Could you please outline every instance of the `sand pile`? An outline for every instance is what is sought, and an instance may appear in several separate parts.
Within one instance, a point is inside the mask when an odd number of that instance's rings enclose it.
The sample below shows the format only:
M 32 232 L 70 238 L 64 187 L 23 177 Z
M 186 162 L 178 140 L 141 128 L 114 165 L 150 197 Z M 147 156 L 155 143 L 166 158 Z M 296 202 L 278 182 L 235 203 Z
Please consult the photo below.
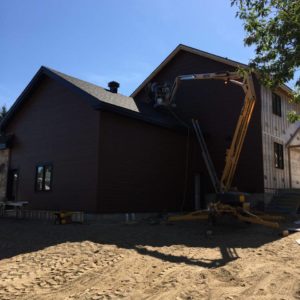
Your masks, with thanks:
M 146 223 L 130 226 L 122 224 L 99 224 L 62 226 L 34 221 L 1 220 L 0 221 L 0 299 L 119 299 L 300 299 L 300 246 L 294 241 L 300 238 L 300 233 L 279 239 L 278 232 L 263 227 L 232 224 L 218 227 L 212 236 L 205 236 L 205 225 L 200 223 L 152 226 Z

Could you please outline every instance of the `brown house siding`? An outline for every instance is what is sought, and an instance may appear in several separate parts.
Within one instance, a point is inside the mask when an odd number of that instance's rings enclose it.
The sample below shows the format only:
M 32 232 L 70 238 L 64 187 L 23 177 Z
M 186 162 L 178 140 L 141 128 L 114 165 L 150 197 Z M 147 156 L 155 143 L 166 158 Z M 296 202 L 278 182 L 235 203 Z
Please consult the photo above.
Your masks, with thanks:
M 176 99 L 177 108 L 175 110 L 178 115 L 187 120 L 193 118 L 199 119 L 200 125 L 206 137 L 208 147 L 219 176 L 221 175 L 224 166 L 226 149 L 228 148 L 236 125 L 244 97 L 244 93 L 239 87 L 231 85 L 225 86 L 223 82 L 219 81 L 190 81 L 181 83 Z M 246 192 L 263 192 L 263 174 L 262 151 L 261 116 L 261 107 L 260 90 L 256 82 L 257 101 L 254 112 L 241 155 L 233 185 Z M 171 84 L 176 76 L 186 74 L 225 71 L 234 71 L 234 68 L 219 62 L 193 54 L 181 50 L 156 76 L 152 81 L 161 82 L 169 81 Z M 143 89 L 135 97 L 136 102 L 142 110 L 145 105 L 145 100 L 147 97 Z M 202 164 L 202 168 L 207 175 L 204 164 Z
M 123 117 L 107 112 L 101 112 L 100 147 L 100 151 L 99 170 L 100 174 L 98 212 L 145 212 L 172 211 L 181 209 L 184 196 L 185 184 L 186 154 L 186 136 L 173 131 L 128 118 Z M 191 196 L 189 193 L 185 204 L 185 208 L 191 208 Z
M 114 213 L 123 212 L 159 212 L 194 209 L 194 179 L 196 174 L 200 175 L 201 203 L 203 207 L 204 194 L 212 191 L 208 173 L 202 159 L 200 150 L 192 130 L 188 136 L 186 127 L 179 131 L 152 124 L 113 112 L 105 111 L 105 105 L 92 108 L 89 96 L 75 92 L 58 80 L 51 79 L 43 75 L 19 110 L 15 112 L 6 128 L 6 134 L 14 134 L 15 138 L 10 157 L 10 169 L 19 169 L 18 200 L 29 201 L 31 209 L 68 210 L 81 210 L 87 212 Z M 198 118 L 219 177 L 223 171 L 226 150 L 229 146 L 244 98 L 244 92 L 238 87 L 218 81 L 191 81 L 182 83 L 177 95 L 175 113 L 180 119 L 188 121 L 192 118 Z M 263 192 L 263 176 L 260 90 L 256 81 L 257 102 L 241 155 L 233 185 L 245 192 Z M 176 76 L 184 74 L 224 71 L 233 71 L 233 67 L 188 52 L 180 51 L 156 76 L 152 81 L 172 83 Z M 53 167 L 53 190 L 49 192 L 35 192 L 35 169 L 38 163 L 51 163 Z M 139 116 L 151 121 L 158 117 L 172 128 L 171 115 L 165 118 L 155 112 L 142 89 L 134 99 L 141 112 Z M 103 110 L 98 112 L 95 108 Z
M 17 112 L 6 130 L 7 134 L 12 132 L 15 136 L 14 144 L 11 151 L 10 169 L 19 168 L 20 178 L 18 189 L 18 200 L 29 201 L 31 209 L 48 209 L 55 210 L 60 209 L 94 211 L 96 207 L 97 189 L 97 158 L 99 113 L 91 108 L 84 99 L 53 80 L 44 78 L 24 104 L 21 110 Z M 53 190 L 49 192 L 35 192 L 35 168 L 37 164 L 48 162 L 53 163 Z

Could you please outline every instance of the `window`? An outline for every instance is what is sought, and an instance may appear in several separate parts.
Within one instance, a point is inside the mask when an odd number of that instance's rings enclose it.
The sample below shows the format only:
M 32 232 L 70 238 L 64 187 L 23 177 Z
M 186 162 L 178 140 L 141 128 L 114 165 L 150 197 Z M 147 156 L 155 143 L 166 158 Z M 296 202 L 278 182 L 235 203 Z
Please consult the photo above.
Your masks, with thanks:
M 283 150 L 283 145 L 275 142 L 274 145 L 274 155 L 275 163 L 275 167 L 280 169 L 284 169 L 284 165 Z
M 282 113 L 281 115 L 281 97 L 278 95 L 274 93 L 272 93 L 272 106 L 273 114 L 274 114 L 281 117 Z
M 36 168 L 36 180 L 35 187 L 36 191 L 51 191 L 52 187 L 52 169 L 53 171 L 52 165 L 46 164 L 44 165 L 38 165 Z

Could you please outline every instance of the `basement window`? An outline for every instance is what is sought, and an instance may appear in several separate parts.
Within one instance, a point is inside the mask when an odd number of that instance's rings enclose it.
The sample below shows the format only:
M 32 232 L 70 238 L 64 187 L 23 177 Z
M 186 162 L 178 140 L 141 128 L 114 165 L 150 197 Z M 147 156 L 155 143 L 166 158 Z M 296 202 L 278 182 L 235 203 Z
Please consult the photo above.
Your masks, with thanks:
M 281 117 L 282 116 L 281 107 L 281 97 L 278 95 L 274 93 L 272 93 L 272 108 L 273 114 L 274 114 Z
M 51 191 L 52 189 L 52 174 L 53 169 L 52 165 L 48 164 L 43 164 L 36 166 L 36 175 L 35 190 L 38 191 Z
M 284 169 L 284 164 L 283 149 L 283 145 L 278 143 L 274 142 L 274 155 L 275 163 L 275 167 L 279 169 Z

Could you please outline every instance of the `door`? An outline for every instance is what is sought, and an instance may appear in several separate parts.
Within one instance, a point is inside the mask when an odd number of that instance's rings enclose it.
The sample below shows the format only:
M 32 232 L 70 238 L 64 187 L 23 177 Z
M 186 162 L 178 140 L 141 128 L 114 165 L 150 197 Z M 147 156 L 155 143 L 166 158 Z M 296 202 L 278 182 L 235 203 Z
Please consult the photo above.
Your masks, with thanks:
M 8 200 L 13 201 L 17 201 L 18 186 L 19 178 L 19 170 L 17 169 L 13 169 L 8 171 L 8 181 L 7 192 L 7 196 Z

